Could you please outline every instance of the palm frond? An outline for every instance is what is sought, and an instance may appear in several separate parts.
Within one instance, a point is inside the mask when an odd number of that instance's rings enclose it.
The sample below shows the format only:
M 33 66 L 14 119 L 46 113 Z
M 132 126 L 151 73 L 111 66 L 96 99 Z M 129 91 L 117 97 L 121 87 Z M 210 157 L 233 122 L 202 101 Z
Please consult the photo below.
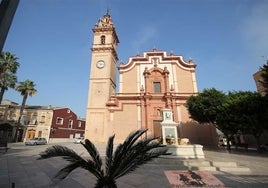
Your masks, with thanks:
M 71 172 L 77 168 L 87 166 L 87 163 L 84 161 L 76 161 L 78 162 L 71 163 L 66 166 L 59 171 L 54 177 L 55 179 L 59 179 L 61 180 L 66 178 Z
M 38 158 L 38 160 L 51 158 L 52 157 L 61 157 L 66 160 L 70 162 L 72 162 L 64 168 L 60 170 L 56 176 L 54 177 L 57 179 L 63 179 L 67 177 L 67 175 L 75 169 L 79 167 L 83 168 L 87 170 L 97 177 L 97 178 L 101 178 L 103 175 L 103 173 L 97 168 L 96 163 L 89 159 L 90 160 L 85 160 L 74 151 L 64 146 L 56 145 L 48 148 L 43 152 L 40 153 L 40 158 Z
M 113 162 L 113 147 L 114 139 L 115 135 L 114 135 L 110 137 L 109 137 L 106 149 L 106 161 L 105 159 L 106 163 L 106 174 L 110 174 L 111 167 Z
M 102 173 L 95 168 L 95 163 L 93 161 L 89 161 L 82 160 L 78 161 L 71 163 L 63 168 L 56 174 L 54 178 L 57 179 L 61 179 L 61 180 L 67 177 L 71 172 L 77 168 L 82 168 L 92 173 L 95 177 L 99 179 L 99 178 L 103 178 L 103 177 Z
M 132 149 L 135 150 L 139 151 L 141 153 L 145 153 L 158 148 L 161 148 L 167 147 L 163 145 L 159 142 L 157 137 L 149 137 L 144 139 L 143 139 L 137 142 L 138 143 L 134 145 Z M 166 153 L 168 152 L 161 154 L 162 155 L 168 155 L 171 153 Z M 164 149 L 168 150 L 166 148 Z
M 135 170 L 142 165 L 160 156 L 161 155 L 166 155 L 167 149 L 165 148 L 159 148 L 155 149 L 152 149 L 151 151 L 137 155 L 129 155 L 125 162 L 123 162 L 124 166 L 122 165 L 119 171 L 118 170 L 116 176 L 114 176 L 114 179 L 117 179 Z
M 109 174 L 116 179 L 132 171 L 133 171 L 141 165 L 161 155 L 167 155 L 167 149 L 156 140 L 158 139 L 154 137 L 151 137 L 140 140 L 134 144 L 127 151 L 123 151 L 125 154 L 123 158 L 122 157 L 119 164 L 115 164 L 113 173 Z M 118 160 L 115 157 L 114 158 L 114 160 Z
M 125 156 L 130 149 L 133 145 L 138 139 L 141 136 L 148 130 L 145 129 L 140 129 L 138 130 L 133 132 L 129 134 L 129 135 L 123 143 L 118 145 L 116 151 L 115 149 L 114 158 L 113 164 L 110 171 L 115 172 L 116 168 L 119 166 L 120 166 L 121 161 L 125 158 Z
M 143 134 L 147 132 L 147 129 L 142 129 L 135 131 L 129 134 L 129 135 L 123 144 L 124 146 L 125 144 L 126 149 L 130 148 Z
M 57 145 L 47 148 L 44 152 L 39 153 L 40 157 L 38 160 L 45 159 L 53 157 L 61 157 L 67 160 L 72 162 L 83 159 L 77 153 L 71 149 L 68 148 L 68 147 Z
M 129 134 L 129 135 L 123 143 L 118 146 L 115 152 L 115 155 L 116 157 L 124 154 L 125 153 L 121 151 L 126 151 L 130 148 L 132 147 L 132 146 L 139 138 L 141 136 L 148 130 L 146 129 L 141 129 L 136 131 L 135 131 Z
M 104 175 L 103 171 L 98 169 L 97 167 L 96 169 L 96 163 L 94 161 L 88 160 L 86 165 L 81 166 L 81 168 L 82 168 L 90 172 L 96 177 L 99 179 L 103 178 L 104 176 Z
M 102 161 L 98 151 L 97 150 L 95 146 L 90 140 L 86 139 L 85 142 L 86 143 L 82 143 L 81 141 L 81 143 L 85 148 L 88 152 L 92 158 L 96 165 L 96 168 L 100 171 L 101 171 L 102 163 Z

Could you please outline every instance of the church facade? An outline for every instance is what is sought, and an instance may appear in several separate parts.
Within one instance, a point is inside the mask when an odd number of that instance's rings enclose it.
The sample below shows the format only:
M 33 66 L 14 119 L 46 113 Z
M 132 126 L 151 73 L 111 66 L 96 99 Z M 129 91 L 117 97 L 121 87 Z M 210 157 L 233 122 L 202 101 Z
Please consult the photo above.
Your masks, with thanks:
M 119 41 L 110 15 L 107 13 L 104 17 L 100 19 L 93 29 L 94 37 L 93 44 L 91 49 L 92 53 L 90 73 L 86 123 L 85 137 L 95 142 L 106 142 L 109 137 L 114 134 L 116 142 L 120 142 L 125 139 L 130 132 L 141 128 L 148 129 L 147 134 L 162 137 L 161 124 L 163 120 L 162 113 L 163 109 L 170 109 L 173 115 L 173 119 L 177 124 L 178 134 L 179 138 L 187 138 L 193 143 L 212 145 L 216 145 L 216 132 L 214 127 L 210 125 L 199 125 L 190 118 L 186 105 L 187 98 L 198 93 L 195 71 L 197 65 L 191 60 L 185 61 L 182 56 L 176 55 L 172 52 L 168 53 L 155 48 L 142 54 L 138 54 L 134 57 L 130 57 L 127 63 L 120 62 L 118 66 L 117 48 Z M 119 74 L 119 88 L 116 93 L 116 73 L 118 68 Z

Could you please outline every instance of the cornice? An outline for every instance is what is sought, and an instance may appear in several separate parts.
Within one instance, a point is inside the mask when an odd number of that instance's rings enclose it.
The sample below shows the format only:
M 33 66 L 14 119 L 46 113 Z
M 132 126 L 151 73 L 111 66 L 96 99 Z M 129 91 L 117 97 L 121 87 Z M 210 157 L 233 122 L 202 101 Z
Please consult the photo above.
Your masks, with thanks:
M 182 69 L 187 70 L 194 71 L 196 66 L 192 60 L 187 61 L 189 62 L 184 61 L 183 57 L 181 56 L 177 56 L 173 54 L 167 55 L 166 51 L 159 51 L 153 50 L 155 51 L 145 52 L 144 53 L 141 57 L 139 53 L 136 57 L 130 57 L 128 63 L 125 64 L 121 63 L 118 68 L 119 70 L 119 72 L 125 72 L 129 71 L 137 65 L 146 64 L 151 64 L 155 63 L 151 61 L 154 59 L 158 59 L 159 60 L 158 64 L 175 64 L 182 68 Z
M 118 61 L 118 56 L 116 50 L 112 47 L 94 47 L 90 49 L 92 50 L 90 51 L 95 52 L 112 52 L 112 53 L 117 61 Z

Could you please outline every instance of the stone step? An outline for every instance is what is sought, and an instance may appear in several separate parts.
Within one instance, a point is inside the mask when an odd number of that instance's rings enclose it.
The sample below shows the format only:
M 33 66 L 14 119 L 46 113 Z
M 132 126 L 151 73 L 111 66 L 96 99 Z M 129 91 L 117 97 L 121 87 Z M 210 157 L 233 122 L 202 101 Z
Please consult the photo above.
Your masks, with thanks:
M 190 159 L 203 159 L 205 158 L 203 150 L 203 146 L 198 144 L 194 144 L 192 145 L 173 145 L 167 146 L 168 150 L 168 152 L 172 155 L 166 157 L 170 158 L 173 157 L 175 158 Z
M 224 172 L 235 173 L 248 173 L 252 171 L 248 168 L 246 167 L 245 167 L 221 167 L 217 170 Z
M 203 166 L 201 167 L 208 166 L 212 166 L 212 163 L 210 161 L 202 160 L 196 160 L 192 161 L 186 160 L 188 161 L 184 161 L 183 164 L 187 166 L 199 166 L 197 167 Z
M 183 165 L 183 162 L 185 161 L 181 160 L 180 160 L 172 158 L 167 159 L 166 157 L 162 158 L 161 156 L 157 158 L 156 158 L 149 162 L 150 163 L 162 164 L 173 165 L 181 165 L 179 166 Z
M 188 169 L 191 170 L 207 171 L 211 171 L 215 172 L 217 171 L 221 172 L 225 172 L 233 174 L 242 174 L 240 173 L 244 174 L 246 173 L 246 174 L 251 172 L 249 168 L 243 167 L 220 167 L 220 168 L 212 166 L 189 166 Z
M 239 173 L 250 173 L 250 169 L 246 167 L 238 167 L 236 162 L 229 162 L 213 161 L 209 161 L 203 160 L 205 161 L 197 160 L 192 161 L 187 160 L 182 163 L 186 166 L 188 166 L 189 170 L 196 170 L 211 171 L 215 171 L 226 172 L 234 174 Z
M 213 161 L 202 159 L 185 159 L 177 159 L 162 157 L 158 157 L 147 163 L 149 165 L 156 165 L 160 164 L 162 165 L 173 166 L 174 168 L 178 168 L 182 170 L 198 170 L 203 171 L 220 172 L 224 172 L 232 174 L 245 174 L 250 173 L 250 169 L 246 167 L 242 167 L 238 166 L 236 162 L 224 161 L 226 162 L 220 161 Z
M 216 171 L 217 170 L 216 167 L 210 166 L 189 166 L 189 168 L 188 166 L 189 170 L 193 170 L 206 171 Z
M 237 163 L 235 162 L 228 162 L 216 161 L 212 161 L 212 166 L 219 167 L 237 167 Z

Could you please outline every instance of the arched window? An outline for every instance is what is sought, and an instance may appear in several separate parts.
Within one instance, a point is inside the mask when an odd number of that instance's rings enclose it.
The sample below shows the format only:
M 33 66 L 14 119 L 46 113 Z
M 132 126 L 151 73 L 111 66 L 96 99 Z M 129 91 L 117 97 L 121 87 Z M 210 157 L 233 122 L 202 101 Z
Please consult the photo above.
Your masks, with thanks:
M 103 36 L 105 35 L 101 36 L 101 44 L 105 44 L 105 36 Z

